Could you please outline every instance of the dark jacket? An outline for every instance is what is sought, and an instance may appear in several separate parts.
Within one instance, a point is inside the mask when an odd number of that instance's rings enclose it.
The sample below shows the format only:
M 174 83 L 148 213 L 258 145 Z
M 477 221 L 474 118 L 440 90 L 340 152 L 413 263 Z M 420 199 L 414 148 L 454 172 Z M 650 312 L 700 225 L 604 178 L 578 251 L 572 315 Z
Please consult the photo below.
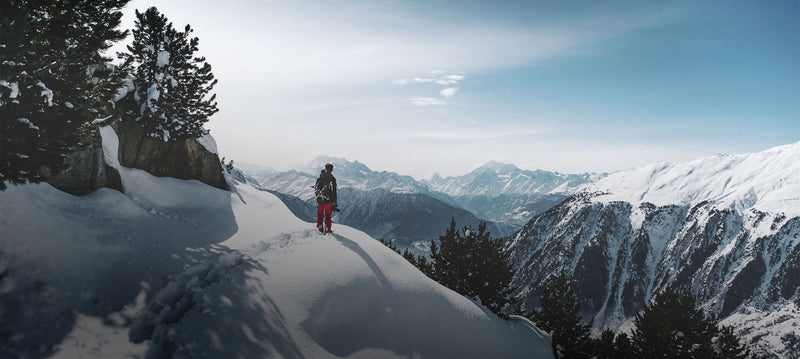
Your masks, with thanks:
M 337 203 L 337 186 L 335 177 L 331 174 L 326 172 L 320 174 L 320 176 L 317 180 L 315 186 L 315 194 L 317 202 L 325 204 L 330 203 Z

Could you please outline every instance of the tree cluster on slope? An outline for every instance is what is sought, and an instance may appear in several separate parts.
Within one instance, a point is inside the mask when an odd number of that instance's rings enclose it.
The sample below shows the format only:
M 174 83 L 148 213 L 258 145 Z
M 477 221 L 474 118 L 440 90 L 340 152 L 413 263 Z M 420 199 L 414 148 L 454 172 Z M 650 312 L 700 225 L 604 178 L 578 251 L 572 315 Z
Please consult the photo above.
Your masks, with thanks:
M 540 300 L 541 308 L 530 313 L 529 317 L 542 329 L 552 333 L 553 352 L 556 358 L 712 358 L 721 358 L 742 359 L 751 357 L 746 345 L 740 343 L 730 327 L 718 326 L 715 316 L 707 314 L 696 307 L 696 300 L 690 291 L 669 287 L 657 294 L 649 304 L 635 317 L 632 335 L 623 332 L 615 336 L 613 330 L 607 329 L 596 339 L 589 338 L 591 323 L 581 325 L 578 313 L 580 308 L 567 275 L 562 272 L 552 280 L 543 290 Z
M 208 98 L 208 94 L 216 83 L 209 64 L 201 57 L 194 57 L 198 44 L 198 38 L 190 38 L 191 28 L 187 25 L 184 31 L 176 31 L 154 7 L 137 16 L 130 53 L 117 55 L 126 62 L 116 67 L 104 53 L 116 42 L 126 38 L 128 31 L 117 30 L 121 22 L 123 8 L 130 0 L 48 1 L 7 0 L 0 3 L 0 147 L 0 190 L 4 190 L 7 183 L 19 184 L 43 181 L 46 171 L 57 172 L 63 169 L 67 154 L 89 143 L 97 123 L 108 123 L 120 117 L 136 120 L 151 136 L 168 142 L 208 134 L 203 125 L 217 110 L 214 94 Z
M 108 106 L 124 76 L 102 55 L 113 43 L 124 38 L 128 32 L 117 30 L 122 16 L 120 10 L 129 0 L 59 1 L 3 1 L 0 15 L 0 106 L 0 190 L 4 190 L 7 182 L 17 184 L 42 181 L 45 167 L 57 172 L 62 167 L 66 154 L 87 142 L 92 120 L 108 116 Z
M 439 237 L 438 243 L 432 239 L 430 260 L 423 256 L 415 256 L 407 249 L 401 254 L 430 278 L 456 292 L 479 302 L 488 309 L 502 317 L 506 317 L 508 308 L 512 301 L 510 296 L 513 290 L 510 284 L 513 274 L 513 270 L 508 259 L 508 255 L 503 249 L 501 239 L 492 239 L 490 233 L 486 231 L 486 223 L 480 223 L 477 230 L 468 225 L 459 230 L 453 217 L 446 233 Z M 392 242 L 380 241 L 399 253 Z

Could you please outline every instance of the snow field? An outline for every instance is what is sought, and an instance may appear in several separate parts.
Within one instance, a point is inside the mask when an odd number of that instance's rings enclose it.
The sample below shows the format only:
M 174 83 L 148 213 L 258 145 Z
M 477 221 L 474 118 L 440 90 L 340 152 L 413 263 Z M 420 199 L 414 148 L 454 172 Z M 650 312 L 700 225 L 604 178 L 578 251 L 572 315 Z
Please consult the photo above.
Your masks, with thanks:
M 426 278 L 403 258 L 360 231 L 334 224 L 334 235 L 320 235 L 311 223 L 300 222 L 276 196 L 232 181 L 231 193 L 198 182 L 154 177 L 142 171 L 121 167 L 115 156 L 118 144 L 114 131 L 107 127 L 101 129 L 107 162 L 120 171 L 125 194 L 105 188 L 79 198 L 59 191 L 47 184 L 12 186 L 0 194 L 0 357 L 66 357 L 193 358 L 197 357 L 334 358 L 552 358 L 548 337 L 523 319 L 502 320 L 470 301 Z

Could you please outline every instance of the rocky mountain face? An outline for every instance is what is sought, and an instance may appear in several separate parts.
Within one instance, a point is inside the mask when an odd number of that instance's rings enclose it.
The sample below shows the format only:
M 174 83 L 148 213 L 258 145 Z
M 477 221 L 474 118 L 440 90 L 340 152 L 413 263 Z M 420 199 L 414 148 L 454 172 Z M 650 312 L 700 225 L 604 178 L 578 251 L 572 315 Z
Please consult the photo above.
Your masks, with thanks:
M 542 287 L 559 271 L 565 271 L 573 276 L 585 320 L 593 318 L 596 332 L 608 327 L 617 330 L 629 330 L 633 316 L 658 292 L 669 286 L 687 287 L 696 295 L 701 306 L 735 328 L 758 352 L 782 355 L 786 349 L 780 338 L 793 335 L 800 325 L 800 177 L 800 147 L 799 143 L 749 155 L 714 156 L 685 163 L 661 163 L 613 174 L 588 187 L 529 222 L 506 243 L 516 270 L 514 284 L 520 288 L 518 295 L 528 309 L 536 307 Z

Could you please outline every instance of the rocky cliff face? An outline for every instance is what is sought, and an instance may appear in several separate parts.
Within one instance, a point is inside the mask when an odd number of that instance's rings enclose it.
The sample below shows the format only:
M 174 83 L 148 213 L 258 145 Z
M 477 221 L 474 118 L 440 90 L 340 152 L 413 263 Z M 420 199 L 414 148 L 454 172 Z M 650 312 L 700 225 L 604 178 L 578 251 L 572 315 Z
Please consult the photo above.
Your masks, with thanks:
M 756 154 L 717 156 L 681 164 L 659 164 L 612 175 L 531 220 L 506 243 L 516 270 L 514 284 L 520 288 L 518 295 L 528 309 L 537 307 L 541 290 L 552 276 L 562 270 L 573 276 L 585 320 L 593 319 L 597 331 L 607 327 L 623 331 L 629 329 L 632 318 L 657 293 L 669 285 L 688 288 L 695 294 L 701 307 L 730 325 L 760 352 L 781 355 L 785 349 L 781 342 L 783 335 L 793 336 L 800 324 L 800 214 L 798 203 L 800 143 Z
M 743 213 L 731 210 L 720 210 L 704 205 L 691 208 L 684 206 L 657 206 L 645 203 L 636 208 L 625 202 L 593 203 L 577 195 L 531 221 L 508 242 L 514 264 L 518 268 L 515 284 L 525 288 L 519 293 L 531 306 L 535 304 L 544 281 L 555 271 L 563 269 L 574 274 L 583 309 L 602 325 L 619 325 L 638 312 L 653 295 L 668 285 L 689 286 L 704 306 L 724 318 L 748 303 L 770 303 L 785 300 L 800 302 L 800 278 L 798 267 L 800 248 L 800 218 L 753 210 Z
M 194 179 L 218 188 L 227 189 L 220 160 L 217 154 L 209 151 L 195 139 L 190 139 L 174 142 L 165 142 L 148 137 L 136 123 L 131 121 L 121 121 L 115 126 L 120 140 L 119 157 L 121 165 L 128 167 L 142 169 L 156 176 L 165 177 L 172 177 L 185 180 Z

